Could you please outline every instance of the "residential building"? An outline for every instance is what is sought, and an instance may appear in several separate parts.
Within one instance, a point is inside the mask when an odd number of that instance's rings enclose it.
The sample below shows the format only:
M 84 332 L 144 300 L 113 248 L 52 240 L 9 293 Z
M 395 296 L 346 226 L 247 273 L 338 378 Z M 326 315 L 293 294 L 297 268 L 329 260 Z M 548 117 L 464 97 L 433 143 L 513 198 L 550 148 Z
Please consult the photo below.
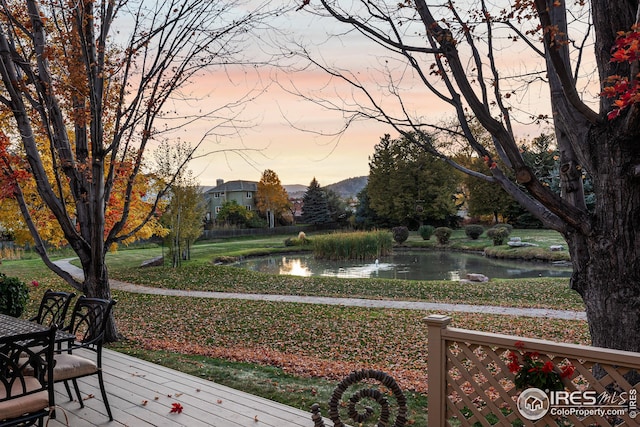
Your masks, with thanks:
M 215 222 L 217 215 L 224 203 L 232 201 L 236 201 L 240 205 L 251 211 L 256 209 L 255 201 L 255 197 L 257 190 L 257 182 L 251 181 L 237 180 L 226 182 L 222 179 L 217 179 L 216 186 L 205 192 L 204 196 L 207 208 L 205 212 L 207 222 Z

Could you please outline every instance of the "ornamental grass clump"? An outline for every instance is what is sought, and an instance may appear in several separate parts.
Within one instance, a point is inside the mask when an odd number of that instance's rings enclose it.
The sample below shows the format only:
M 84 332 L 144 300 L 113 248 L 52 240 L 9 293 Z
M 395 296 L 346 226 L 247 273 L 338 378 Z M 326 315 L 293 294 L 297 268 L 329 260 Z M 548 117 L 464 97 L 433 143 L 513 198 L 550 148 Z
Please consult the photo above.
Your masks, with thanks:
M 433 234 L 435 230 L 435 227 L 431 225 L 421 225 L 418 230 L 418 234 L 422 237 L 423 240 L 430 240 L 430 239 Z
M 284 242 L 285 246 L 303 246 L 310 245 L 311 241 L 307 238 L 305 233 L 302 230 L 298 235 L 297 237 L 293 237 L 287 238 Z
M 393 241 L 392 234 L 387 231 L 372 231 L 370 232 L 334 233 L 315 237 L 312 241 L 313 254 L 317 258 L 323 259 L 338 260 L 356 259 L 360 260 L 377 258 L 383 256 L 389 255 L 392 251 Z
M 511 233 L 512 227 L 505 224 L 501 224 L 493 227 L 486 231 L 487 236 L 492 239 L 494 246 L 504 245 L 506 240 Z

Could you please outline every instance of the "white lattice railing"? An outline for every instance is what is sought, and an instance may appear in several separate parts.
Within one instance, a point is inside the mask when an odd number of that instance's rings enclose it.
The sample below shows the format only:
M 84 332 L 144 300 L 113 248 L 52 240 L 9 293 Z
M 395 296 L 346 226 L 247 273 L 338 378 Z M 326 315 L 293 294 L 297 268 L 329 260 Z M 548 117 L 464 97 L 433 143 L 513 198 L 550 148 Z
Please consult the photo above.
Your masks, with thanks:
M 429 362 L 428 372 L 429 394 L 428 422 L 430 426 L 571 426 L 640 426 L 640 412 L 635 419 L 634 400 L 640 389 L 640 354 L 578 345 L 556 343 L 549 341 L 473 331 L 447 327 L 452 318 L 437 315 L 427 317 Z M 517 405 L 517 398 L 522 391 L 515 387 L 515 376 L 508 368 L 510 351 L 520 355 L 526 352 L 536 352 L 543 363 L 549 361 L 556 366 L 573 366 L 571 374 L 562 379 L 565 391 L 560 402 L 547 402 L 554 410 L 549 410 L 543 418 L 533 421 L 523 416 Z M 559 411 L 564 411 L 562 416 L 557 415 Z

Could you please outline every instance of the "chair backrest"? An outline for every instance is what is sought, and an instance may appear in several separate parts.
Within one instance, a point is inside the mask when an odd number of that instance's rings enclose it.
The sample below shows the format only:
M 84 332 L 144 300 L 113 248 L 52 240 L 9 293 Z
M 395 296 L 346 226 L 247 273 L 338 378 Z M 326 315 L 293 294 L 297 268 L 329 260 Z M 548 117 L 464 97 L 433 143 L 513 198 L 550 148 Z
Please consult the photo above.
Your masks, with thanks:
M 101 346 L 104 338 L 105 331 L 111 310 L 116 301 L 112 299 L 89 298 L 81 295 L 77 300 L 71 315 L 69 326 L 65 329 L 76 336 L 76 340 L 85 346 L 94 345 Z
M 57 325 L 58 328 L 62 328 L 66 319 L 66 315 L 72 299 L 77 295 L 74 293 L 59 291 L 54 291 L 49 289 L 44 294 L 40 303 L 37 315 L 30 320 L 46 326 L 50 326 Z
M 25 334 L 9 336 L 0 338 L 0 403 L 21 398 L 27 395 L 47 391 L 49 403 L 54 402 L 54 395 L 53 382 L 46 382 L 44 377 L 53 375 L 53 362 L 56 327 L 54 326 L 46 330 Z M 48 408 L 41 409 L 17 416 L 17 419 L 24 420 L 34 419 L 48 415 Z M 32 381 L 34 376 L 38 382 Z

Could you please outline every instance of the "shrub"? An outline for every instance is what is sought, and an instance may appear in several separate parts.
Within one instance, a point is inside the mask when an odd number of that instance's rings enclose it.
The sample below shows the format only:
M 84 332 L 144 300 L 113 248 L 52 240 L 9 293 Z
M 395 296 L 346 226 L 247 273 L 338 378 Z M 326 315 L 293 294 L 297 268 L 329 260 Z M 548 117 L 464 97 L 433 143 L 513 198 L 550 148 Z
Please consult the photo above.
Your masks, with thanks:
M 436 228 L 430 225 L 423 225 L 419 227 L 418 231 L 419 235 L 424 239 L 422 240 L 430 240 L 430 239 L 434 232 L 435 229 Z
M 507 227 L 501 224 L 493 227 L 487 231 L 487 236 L 493 240 L 493 245 L 496 246 L 504 245 L 507 238 L 510 235 L 512 228 L 511 226 Z
M 256 215 L 252 215 L 247 221 L 246 226 L 249 228 L 267 228 L 268 225 L 266 220 Z
M 399 226 L 397 227 L 393 227 L 392 230 L 393 238 L 396 243 L 401 244 L 407 240 L 409 236 L 409 231 L 407 227 L 405 226 Z
M 14 317 L 18 317 L 22 314 L 29 299 L 29 288 L 21 281 L 15 277 L 7 277 L 4 273 L 0 273 L 0 313 L 6 314 Z
M 465 226 L 465 235 L 474 240 L 478 239 L 481 236 L 484 231 L 484 227 L 481 225 L 474 224 L 470 225 Z
M 439 227 L 434 230 L 434 233 L 437 239 L 439 244 L 447 244 L 449 241 L 452 231 L 450 228 L 446 227 Z
M 493 226 L 493 228 L 498 227 L 502 227 L 508 229 L 509 233 L 511 233 L 512 232 L 514 227 L 511 224 L 507 223 L 498 223 Z

